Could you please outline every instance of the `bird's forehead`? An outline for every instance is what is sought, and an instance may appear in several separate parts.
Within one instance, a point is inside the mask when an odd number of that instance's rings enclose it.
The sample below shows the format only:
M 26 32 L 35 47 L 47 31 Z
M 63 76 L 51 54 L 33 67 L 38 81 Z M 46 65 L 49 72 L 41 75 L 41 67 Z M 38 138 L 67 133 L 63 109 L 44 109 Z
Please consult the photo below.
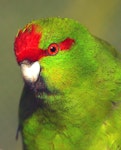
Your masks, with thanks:
M 40 27 L 34 24 L 28 24 L 27 26 L 19 31 L 15 39 L 15 44 L 14 42 L 15 46 L 15 49 L 16 47 L 17 45 L 17 49 L 14 50 L 17 52 L 15 53 L 19 52 L 20 49 L 19 50 L 19 46 L 20 48 L 25 47 L 24 48 L 30 47 L 34 47 L 38 46 L 38 44 L 41 38 L 41 32 L 39 32 L 40 28 Z
M 39 53 L 39 51 L 35 49 L 38 49 L 38 46 L 41 39 L 41 32 L 39 32 L 40 28 L 38 25 L 32 24 L 28 24 L 25 28 L 20 30 L 17 35 L 15 39 L 14 46 L 14 51 L 18 62 L 22 61 L 24 59 L 33 59 L 33 61 L 38 59 Z M 31 53 L 33 50 L 34 49 L 36 50 L 32 53 Z

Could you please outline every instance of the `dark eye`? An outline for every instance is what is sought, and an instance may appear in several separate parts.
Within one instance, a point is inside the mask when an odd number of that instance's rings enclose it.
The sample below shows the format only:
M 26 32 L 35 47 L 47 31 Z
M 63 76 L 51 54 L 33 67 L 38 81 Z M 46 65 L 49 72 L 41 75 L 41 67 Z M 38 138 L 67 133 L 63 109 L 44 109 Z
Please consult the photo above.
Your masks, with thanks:
M 58 53 L 59 49 L 59 48 L 58 44 L 54 43 L 52 44 L 50 44 L 48 48 L 48 51 L 49 55 L 54 55 Z

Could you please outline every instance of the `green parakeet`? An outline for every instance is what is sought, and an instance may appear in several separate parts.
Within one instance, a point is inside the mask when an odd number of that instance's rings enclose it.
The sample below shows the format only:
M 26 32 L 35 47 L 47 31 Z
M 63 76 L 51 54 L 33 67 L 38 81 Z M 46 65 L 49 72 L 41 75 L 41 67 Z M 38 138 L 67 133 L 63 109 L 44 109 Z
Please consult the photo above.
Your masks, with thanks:
M 19 128 L 22 134 L 23 148 L 25 150 L 121 150 L 121 55 L 108 43 L 94 36 L 82 25 L 76 21 L 66 18 L 49 18 L 33 21 L 21 29 L 18 33 L 15 39 L 14 46 L 14 50 L 17 62 L 20 66 L 24 83 L 24 87 L 20 101 L 19 112 Z

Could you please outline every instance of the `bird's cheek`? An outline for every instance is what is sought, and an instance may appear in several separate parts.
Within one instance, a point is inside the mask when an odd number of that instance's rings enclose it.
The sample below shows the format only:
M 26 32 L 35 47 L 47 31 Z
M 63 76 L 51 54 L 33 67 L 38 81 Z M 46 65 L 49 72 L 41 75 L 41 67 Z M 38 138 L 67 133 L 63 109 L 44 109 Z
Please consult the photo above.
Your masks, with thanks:
M 42 60 L 41 58 L 40 65 L 42 69 L 40 73 L 40 75 L 43 79 L 49 89 L 54 89 L 61 90 L 67 88 L 69 88 L 71 85 L 73 80 L 72 77 L 72 73 L 70 73 L 69 69 L 63 67 L 63 63 L 61 63 L 61 61 L 59 62 L 54 63 L 56 62 L 52 59 L 54 59 L 54 57 L 48 57 L 47 59 L 47 56 L 44 60 L 44 57 Z
M 62 81 L 62 75 L 59 71 L 58 69 L 49 68 L 47 67 L 43 67 L 43 68 L 40 73 L 40 75 L 43 79 L 47 85 L 48 87 L 49 89 L 49 87 L 52 88 L 52 87 L 57 88 L 60 86 L 60 82 Z
M 41 75 L 44 80 L 46 84 L 50 91 L 51 90 L 55 90 L 55 89 L 63 92 L 63 90 L 70 88 L 72 80 L 70 80 L 68 75 L 61 70 L 63 69 L 56 68 L 50 69 L 44 68 L 41 73 Z

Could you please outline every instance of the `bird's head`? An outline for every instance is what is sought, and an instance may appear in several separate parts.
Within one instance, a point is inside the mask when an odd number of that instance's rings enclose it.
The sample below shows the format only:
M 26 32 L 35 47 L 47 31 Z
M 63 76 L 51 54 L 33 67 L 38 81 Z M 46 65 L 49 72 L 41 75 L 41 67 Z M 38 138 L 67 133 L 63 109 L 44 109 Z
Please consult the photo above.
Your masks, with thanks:
M 30 83 L 36 82 L 39 76 L 43 77 L 44 80 L 47 84 L 49 88 L 53 88 L 53 86 L 57 88 L 69 87 L 72 82 L 73 84 L 73 81 L 78 80 L 78 72 L 80 72 L 81 68 L 80 60 L 82 59 L 82 64 L 83 62 L 83 58 L 81 58 L 81 54 L 80 53 L 84 54 L 83 48 L 84 46 L 84 40 L 88 40 L 89 35 L 86 29 L 77 22 L 70 19 L 64 18 L 66 19 L 58 18 L 51 18 L 47 19 L 42 19 L 28 24 L 24 28 L 19 31 L 15 39 L 14 46 L 14 50 L 16 57 L 16 59 L 18 63 L 21 67 L 22 74 L 25 81 L 26 82 L 32 82 Z M 74 78 L 76 77 L 77 79 Z

